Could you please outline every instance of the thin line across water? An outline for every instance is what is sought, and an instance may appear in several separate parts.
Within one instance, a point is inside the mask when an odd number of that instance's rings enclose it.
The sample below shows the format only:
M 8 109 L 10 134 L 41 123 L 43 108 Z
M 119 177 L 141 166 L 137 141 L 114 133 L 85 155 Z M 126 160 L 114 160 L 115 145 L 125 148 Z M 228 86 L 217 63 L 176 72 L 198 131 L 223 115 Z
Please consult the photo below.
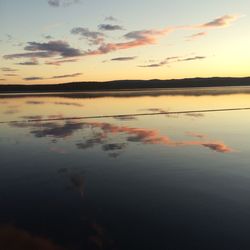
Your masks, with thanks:
M 134 117 L 145 116 L 164 115 L 187 114 L 198 113 L 220 112 L 237 111 L 239 111 L 250 110 L 250 108 L 246 107 L 247 108 L 239 108 L 221 109 L 217 109 L 197 110 L 175 111 L 169 112 L 165 112 L 145 113 L 132 113 L 128 114 L 110 115 L 102 115 L 88 116 L 68 117 L 49 118 L 47 119 L 33 119 L 14 121 L 4 121 L 0 122 L 0 124 L 15 123 L 22 122 L 28 122 L 26 123 L 33 122 L 40 122 L 57 121 L 76 120 L 91 119 L 110 118 L 119 118 Z

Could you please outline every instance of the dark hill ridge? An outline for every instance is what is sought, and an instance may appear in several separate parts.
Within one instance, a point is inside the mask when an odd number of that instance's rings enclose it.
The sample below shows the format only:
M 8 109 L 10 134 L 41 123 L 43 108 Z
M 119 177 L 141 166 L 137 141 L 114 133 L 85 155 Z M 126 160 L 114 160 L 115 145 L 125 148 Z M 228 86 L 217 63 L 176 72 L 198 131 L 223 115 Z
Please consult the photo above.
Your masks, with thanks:
M 158 88 L 164 89 L 165 88 L 182 88 L 205 87 L 212 87 L 235 86 L 250 86 L 250 77 L 240 78 L 223 78 L 216 77 L 212 78 L 188 78 L 184 79 L 162 80 L 122 80 L 103 82 L 76 82 L 48 85 L 50 84 L 28 85 L 23 85 L 19 84 L 11 85 L 0 85 L 0 92 L 63 92 L 86 91 L 125 90 L 155 89 Z

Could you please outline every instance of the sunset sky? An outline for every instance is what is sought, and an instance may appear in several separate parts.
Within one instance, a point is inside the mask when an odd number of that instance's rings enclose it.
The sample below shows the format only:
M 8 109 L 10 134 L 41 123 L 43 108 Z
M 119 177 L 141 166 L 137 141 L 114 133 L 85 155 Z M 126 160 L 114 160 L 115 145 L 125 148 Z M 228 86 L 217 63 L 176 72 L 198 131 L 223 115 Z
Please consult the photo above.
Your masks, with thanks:
M 250 48 L 250 0 L 212 0 L 208 1 L 194 0 L 126 0 L 37 0 L 33 1 L 25 0 L 0 0 L 0 25 L 1 29 L 0 38 L 0 84 L 13 83 L 56 83 L 76 81 L 102 81 L 124 79 L 166 79 L 192 77 L 204 77 L 221 76 L 242 77 L 250 75 Z

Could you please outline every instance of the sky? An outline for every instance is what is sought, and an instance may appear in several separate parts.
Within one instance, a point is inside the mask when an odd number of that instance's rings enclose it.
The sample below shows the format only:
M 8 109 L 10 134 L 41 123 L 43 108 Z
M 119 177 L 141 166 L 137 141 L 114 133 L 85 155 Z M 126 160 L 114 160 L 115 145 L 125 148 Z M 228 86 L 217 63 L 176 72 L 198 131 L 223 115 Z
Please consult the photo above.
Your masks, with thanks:
M 250 76 L 250 0 L 244 0 L 201 0 L 126 0 L 32 0 L 0 0 L 0 84 L 12 84 L 16 83 L 35 84 L 47 84 L 78 81 L 102 81 L 132 79 L 169 79 L 199 77 L 241 77 Z

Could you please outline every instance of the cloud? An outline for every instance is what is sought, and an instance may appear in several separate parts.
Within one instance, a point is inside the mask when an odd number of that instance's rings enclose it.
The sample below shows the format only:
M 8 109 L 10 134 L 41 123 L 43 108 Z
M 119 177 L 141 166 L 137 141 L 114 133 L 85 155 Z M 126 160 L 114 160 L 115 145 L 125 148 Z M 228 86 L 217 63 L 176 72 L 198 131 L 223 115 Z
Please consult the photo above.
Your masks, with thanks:
M 207 32 L 198 32 L 200 33 L 196 33 L 189 36 L 187 36 L 187 40 L 185 41 L 192 41 L 198 39 L 207 35 Z
M 81 54 L 80 50 L 70 47 L 70 46 L 67 42 L 59 40 L 57 41 L 51 41 L 47 43 L 30 42 L 28 43 L 29 45 L 24 48 L 25 50 L 30 51 L 45 51 L 53 53 L 56 53 L 62 56 L 63 57 L 71 57 L 80 56 Z
M 6 72 L 15 72 L 19 70 L 17 69 L 15 69 L 7 67 L 2 67 L 1 69 L 0 67 L 1 71 Z
M 50 35 L 43 35 L 44 38 L 49 40 L 54 38 Z
M 105 21 L 111 21 L 116 22 L 118 20 L 116 18 L 112 16 L 109 16 L 105 18 Z
M 33 77 L 29 77 L 23 78 L 23 80 L 30 81 L 38 80 L 42 80 L 45 78 L 41 77 L 31 76 Z
M 87 40 L 91 45 L 98 45 L 102 43 L 103 43 L 105 35 L 103 33 L 95 31 L 91 31 L 87 28 L 80 27 L 76 27 L 71 30 L 71 34 L 75 35 L 79 35 L 83 38 Z
M 74 73 L 72 74 L 60 75 L 54 76 L 47 78 L 35 76 L 23 78 L 23 80 L 29 81 L 36 80 L 52 79 L 56 79 L 67 78 L 76 77 L 82 75 L 82 73 Z
M 48 65 L 60 66 L 65 63 L 77 62 L 79 60 L 75 58 L 73 59 L 68 59 L 62 60 L 48 61 L 44 63 Z
M 168 34 L 173 30 L 169 28 L 165 28 L 167 29 L 159 30 L 143 30 L 130 32 L 124 35 L 124 38 L 132 41 L 117 43 L 103 43 L 98 49 L 94 50 L 90 50 L 85 52 L 85 56 L 92 55 L 100 55 L 105 54 L 119 50 L 129 49 L 132 48 L 149 45 L 155 44 L 159 38 L 164 36 Z
M 160 67 L 165 65 L 169 65 L 173 63 L 184 62 L 190 61 L 201 60 L 206 59 L 206 57 L 204 56 L 200 56 L 188 57 L 184 58 L 176 56 L 177 57 L 169 57 L 157 63 L 149 64 L 145 65 L 141 65 L 137 67 L 149 68 Z
M 113 31 L 120 30 L 124 30 L 124 28 L 122 26 L 118 25 L 105 24 L 101 24 L 98 26 L 99 30 L 106 31 Z
M 169 27 L 160 30 L 156 29 L 140 30 L 129 32 L 122 37 L 126 41 L 118 42 L 106 42 L 104 33 L 96 31 L 92 31 L 87 28 L 81 27 L 76 27 L 71 30 L 71 34 L 78 35 L 82 38 L 86 39 L 89 43 L 89 45 L 97 45 L 97 49 L 89 49 L 82 52 L 81 50 L 71 47 L 67 42 L 59 40 L 60 41 L 49 41 L 48 43 L 30 42 L 24 47 L 25 53 L 21 53 L 6 55 L 4 57 L 5 59 L 28 58 L 51 58 L 57 56 L 61 56 L 61 59 L 84 56 L 90 56 L 107 54 L 113 52 L 126 49 L 130 49 L 138 47 L 152 45 L 157 43 L 159 39 L 174 31 L 181 30 L 211 29 L 228 27 L 241 16 L 237 15 L 225 15 L 206 23 L 202 24 L 185 26 Z M 123 28 L 118 25 L 104 24 L 100 24 L 99 29 L 107 31 L 108 30 L 119 30 Z M 48 2 L 53 6 L 60 6 L 64 3 L 74 3 L 79 1 L 68 1 L 52 0 Z M 45 63 L 58 66 L 65 62 L 73 62 L 71 61 L 55 59 L 55 61 Z M 199 37 L 206 35 L 206 32 L 200 32 L 189 36 L 189 40 L 197 39 Z M 169 63 L 166 60 L 160 63 L 143 66 L 141 67 L 158 67 Z M 107 20 L 115 20 L 111 17 L 108 17 Z M 203 59 L 205 58 L 195 58 L 192 60 Z
M 76 73 L 72 74 L 62 75 L 54 76 L 48 79 L 56 79 L 65 78 L 76 77 L 82 75 L 82 73 Z
M 227 27 L 231 25 L 234 21 L 238 20 L 240 16 L 238 15 L 225 15 L 221 17 L 215 19 L 210 22 L 202 24 L 197 26 L 197 28 L 206 28 L 204 29 L 216 28 Z
M 47 58 L 57 56 L 61 56 L 62 58 L 75 57 L 80 56 L 82 55 L 81 51 L 70 46 L 67 42 L 59 40 L 57 41 L 49 41 L 48 43 L 28 42 L 28 45 L 24 47 L 24 50 L 29 51 L 33 51 L 31 52 L 16 54 L 5 55 L 4 57 L 5 59 L 26 58 Z
M 48 4 L 53 7 L 67 6 L 78 3 L 81 1 L 79 0 L 48 0 Z
M 25 53 L 20 53 L 14 54 L 4 55 L 4 59 L 9 60 L 11 60 L 21 58 L 47 58 L 55 56 L 58 53 L 46 52 L 29 52 Z
M 204 56 L 196 56 L 194 57 L 190 57 L 178 60 L 180 62 L 190 61 L 201 60 L 206 59 L 206 57 Z
M 198 28 L 202 29 L 221 28 L 229 26 L 232 22 L 236 21 L 239 17 L 238 15 L 225 15 L 210 22 L 203 24 L 188 26 L 170 27 L 160 30 L 153 29 L 151 30 L 145 30 L 133 31 L 128 33 L 124 35 L 124 38 L 132 41 L 117 43 L 102 43 L 97 50 L 89 50 L 85 52 L 85 56 L 92 55 L 101 55 L 105 54 L 119 50 L 128 49 L 143 46 L 149 45 L 156 44 L 159 39 L 160 38 L 167 35 L 172 32 L 178 30 L 194 30 Z M 162 65 L 153 65 L 153 64 L 149 67 L 157 67 Z M 203 58 L 197 58 L 193 60 L 202 59 Z M 163 62 L 163 65 L 167 64 Z
M 5 81 L 6 79 L 5 78 L 1 78 L 0 81 Z
M 30 66 L 39 65 L 39 63 L 37 59 L 36 58 L 32 58 L 30 59 L 32 60 L 18 63 L 16 63 L 17 65 Z
M 129 61 L 133 60 L 137 58 L 138 57 L 135 56 L 131 57 L 121 57 L 113 58 L 109 61 Z
M 160 67 L 171 63 L 176 62 L 181 58 L 177 56 L 173 56 L 175 57 L 169 57 L 157 63 L 150 64 L 138 66 L 141 67 L 150 67 L 148 68 Z

